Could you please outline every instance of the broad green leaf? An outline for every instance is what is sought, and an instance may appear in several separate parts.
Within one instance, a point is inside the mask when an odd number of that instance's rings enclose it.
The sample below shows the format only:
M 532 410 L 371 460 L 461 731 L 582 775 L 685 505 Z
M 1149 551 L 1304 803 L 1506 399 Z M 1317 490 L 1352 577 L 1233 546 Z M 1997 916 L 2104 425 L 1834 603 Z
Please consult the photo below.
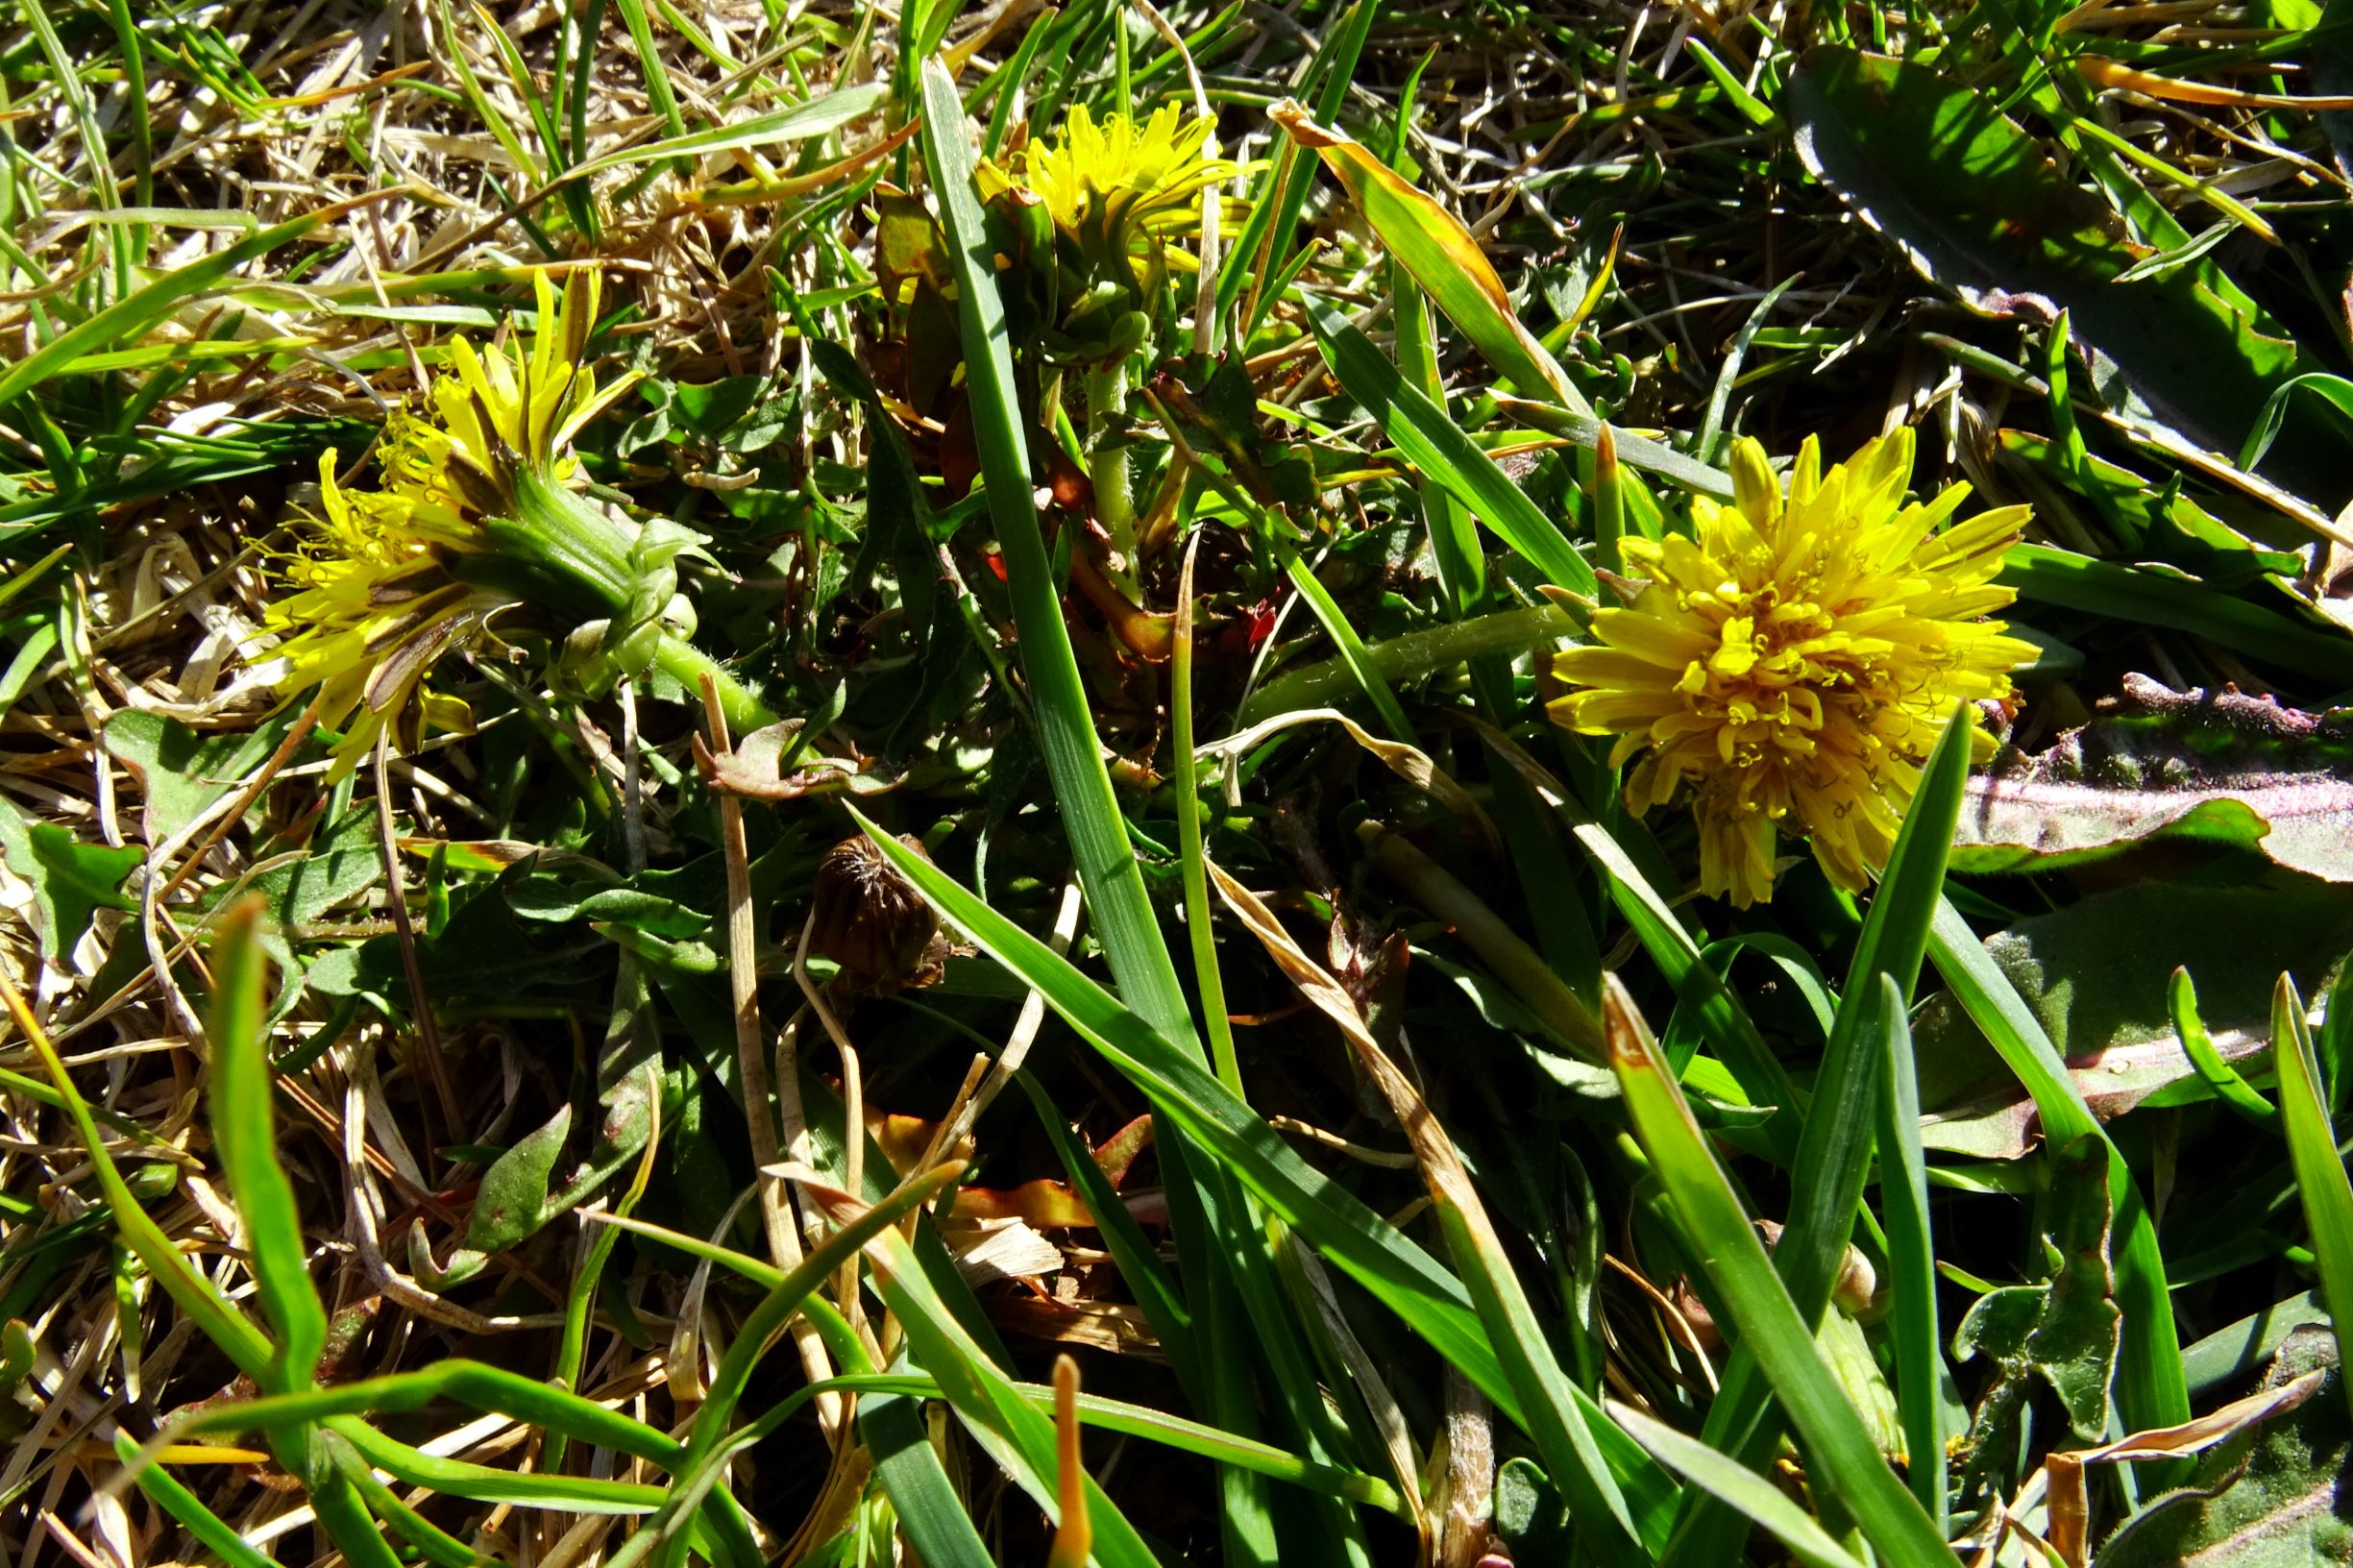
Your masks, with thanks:
M 27 822 L 14 805 L 0 798 L 0 861 L 33 889 L 36 934 L 42 957 L 56 961 L 70 954 L 89 928 L 95 909 L 136 909 L 136 901 L 123 893 L 123 884 L 146 858 L 137 846 L 110 847 L 80 842 L 67 827 L 48 822 Z
M 243 786 L 274 751 L 293 720 L 291 712 L 282 714 L 252 731 L 207 736 L 158 714 L 127 708 L 114 714 L 106 724 L 103 741 L 109 752 L 133 772 L 141 784 L 143 830 L 151 848 L 170 843 L 209 808 Z
M 2292 1410 L 2208 1452 L 2183 1490 L 2157 1500 L 2119 1529 L 2096 1553 L 2093 1568 L 2171 1568 L 2188 1563 L 2228 1564 L 2230 1568 L 2302 1568 L 2353 1561 L 2353 1426 L 2347 1422 L 2343 1371 L 2329 1331 L 2308 1326 L 2290 1335 L 2263 1382 L 2266 1389 L 2281 1388 L 2315 1371 L 2325 1374 L 2316 1392 Z
M 2138 1430 L 2178 1425 L 2191 1415 L 2166 1264 L 2153 1221 L 2122 1153 L 2109 1142 L 2107 1181 L 2114 1212 L 2116 1293 L 2125 1317 L 2115 1400 L 2125 1422 Z M 1974 1022 L 2032 1099 L 2046 1139 L 2063 1146 L 2088 1134 L 2107 1138 L 2080 1090 L 2069 1077 L 2062 1057 L 2029 1007 L 1948 899 L 1939 909 L 1929 935 L 1929 951 L 1955 1002 Z M 2168 1483 L 2172 1466 L 2147 1468 L 2145 1479 L 2152 1484 Z
M 1802 161 L 1855 212 L 1898 246 L 1920 272 L 1984 315 L 2042 318 L 2065 309 L 2078 340 L 2117 363 L 2158 421 L 2208 451 L 2237 453 L 2273 388 L 2306 366 L 2291 335 L 2262 314 L 2246 315 L 2209 256 L 2159 277 L 2121 278 L 2139 259 L 2115 210 L 2052 163 L 2040 145 L 2001 111 L 1994 97 L 1928 66 L 1825 44 L 1806 51 L 1780 100 Z M 2317 478 L 2332 509 L 2345 486 L 2284 445 L 2272 458 L 2283 475 Z
M 2335 882 L 2353 880 L 2353 709 L 2315 716 L 2233 690 L 2174 692 L 2145 676 L 2126 674 L 2121 696 L 2103 702 L 2094 719 L 2032 757 L 2009 750 L 1986 773 L 1972 780 L 1952 859 L 1956 870 L 1978 872 L 2054 870 L 2100 859 L 2159 835 L 2191 838 L 2257 849 L 2283 866 Z
M 1269 112 L 1298 145 L 1317 152 L 1376 233 L 1432 300 L 1524 396 L 1552 402 L 1589 418 L 1593 410 L 1543 346 L 1522 323 L 1505 286 L 1477 241 L 1459 220 L 1344 133 L 1317 124 L 1299 104 L 1286 100 Z
M 1996 1372 L 1973 1417 L 1969 1444 L 1981 1476 L 2010 1475 L 2008 1456 L 2022 1436 L 2022 1403 L 2039 1381 L 2057 1394 L 2078 1439 L 2096 1441 L 2105 1431 L 2121 1326 L 2109 1256 L 2111 1208 L 2105 1180 L 2106 1152 L 2098 1139 L 2085 1137 L 2052 1154 L 2052 1177 L 2044 1207 L 2045 1255 L 2055 1267 L 2044 1283 L 1998 1288 L 1977 1298 L 1956 1327 L 1953 1349 L 1958 1359 L 1990 1358 Z
M 2222 887 L 2150 880 L 2094 894 L 2048 914 L 2030 917 L 1989 939 L 1980 950 L 2011 985 L 2056 1051 L 2085 1073 L 2102 1110 L 2112 1114 L 2171 1083 L 2194 1078 L 2194 1069 L 2175 1045 L 2169 990 L 2173 969 L 2186 967 L 2196 985 L 2200 1016 L 2222 1059 L 2245 1069 L 2268 1041 L 2271 985 L 2284 970 L 2309 988 L 2320 984 L 2353 945 L 2353 888 L 2279 875 L 2274 881 Z M 1923 1104 L 1927 1109 L 1952 1111 L 2010 1090 L 2010 1083 L 1957 995 L 1931 998 L 1917 1024 Z M 2197 908 L 2196 920 L 2183 919 L 2184 907 Z
M 548 1121 L 503 1152 L 484 1172 L 468 1226 L 464 1246 L 478 1253 L 496 1252 L 515 1245 L 534 1233 L 547 1221 L 551 1177 L 566 1144 L 571 1119 L 571 1107 L 567 1102 Z

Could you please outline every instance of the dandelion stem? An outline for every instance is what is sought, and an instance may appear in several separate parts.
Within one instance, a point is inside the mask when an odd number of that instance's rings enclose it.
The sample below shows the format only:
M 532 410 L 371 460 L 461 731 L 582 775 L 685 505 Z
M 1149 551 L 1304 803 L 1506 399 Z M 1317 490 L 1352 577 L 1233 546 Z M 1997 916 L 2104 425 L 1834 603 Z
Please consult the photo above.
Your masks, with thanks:
M 1113 579 L 1123 587 L 1131 583 L 1137 569 L 1133 503 L 1126 449 L 1121 439 L 1128 387 L 1124 355 L 1108 365 L 1090 369 L 1086 376 L 1089 420 L 1089 465 L 1096 516 L 1110 536 L 1113 553 L 1112 570 Z
M 653 660 L 656 669 L 679 681 L 691 694 L 699 691 L 703 675 L 711 676 L 719 703 L 732 732 L 739 736 L 776 723 L 778 718 L 720 664 L 690 643 L 665 632 L 658 643 Z

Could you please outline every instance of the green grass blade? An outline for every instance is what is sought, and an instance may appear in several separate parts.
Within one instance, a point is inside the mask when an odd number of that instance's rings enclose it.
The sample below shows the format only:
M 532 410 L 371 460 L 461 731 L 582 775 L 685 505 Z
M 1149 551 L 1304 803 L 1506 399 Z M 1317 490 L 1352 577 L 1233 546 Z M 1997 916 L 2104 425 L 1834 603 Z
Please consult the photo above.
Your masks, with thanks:
M 2116 1398 L 2128 1428 L 2143 1431 L 2180 1425 L 2192 1415 L 2176 1324 L 2157 1233 L 2125 1160 L 2110 1141 L 2110 1180 L 2114 1210 L 2116 1295 L 2124 1316 Z M 1942 902 L 1929 934 L 1929 951 L 1950 992 L 2033 1099 L 2047 1146 L 2060 1147 L 2089 1134 L 2107 1138 L 2040 1021 L 1949 901 Z M 2142 1469 L 2162 1482 L 2169 1467 L 2159 1463 Z
M 2269 1129 L 2278 1126 L 2279 1112 L 2220 1055 L 2200 1016 L 2194 983 L 2186 968 L 2176 968 L 2168 981 L 2168 1010 L 2177 1040 L 2197 1073 L 2226 1106 L 2254 1125 Z
M 218 1556 L 231 1568 L 276 1568 L 270 1558 L 247 1544 L 237 1531 L 221 1519 L 160 1464 L 140 1466 L 138 1445 L 119 1430 L 112 1440 L 115 1452 L 126 1467 L 135 1467 L 135 1479 L 139 1490 L 184 1529 L 202 1545 Z
M 821 94 L 784 110 L 745 118 L 600 156 L 570 170 L 570 178 L 582 178 L 616 168 L 677 158 L 699 157 L 710 153 L 810 139 L 828 134 L 879 109 L 890 95 L 886 84 L 871 83 Z
M 1538 797 L 1557 811 L 1605 880 L 1612 901 L 1702 1031 L 1703 1038 L 1732 1071 L 1752 1104 L 1785 1107 L 1787 1114 L 1765 1122 L 1763 1132 L 1783 1165 L 1795 1164 L 1800 1117 L 1808 1097 L 1794 1085 L 1742 1002 L 1703 957 L 1699 943 L 1618 840 L 1591 816 L 1561 781 L 1498 727 L 1474 721 L 1473 725 L 1492 751 L 1533 788 Z
M 1418 737 L 1390 686 L 1371 661 L 1363 642 L 1337 602 L 1296 550 L 1285 550 L 1283 560 L 1286 575 L 1310 607 L 1316 620 L 1339 649 L 1339 656 L 1355 675 L 1361 690 L 1394 738 L 1418 746 Z
M 1912 1490 L 1940 1531 L 1948 1530 L 1943 1340 L 1937 1315 L 1937 1280 L 1924 1158 L 1921 1140 L 1917 1073 L 1904 999 L 1893 976 L 1881 971 L 1876 989 L 1878 1007 L 1865 1028 L 1867 1039 L 1875 1041 L 1883 1075 L 1878 1132 L 1881 1216 L 1887 1239 L 1896 1391 L 1908 1455 L 1907 1475 Z
M 933 1291 L 910 1242 L 895 1229 L 885 1227 L 868 1240 L 867 1254 L 877 1286 L 905 1333 L 916 1362 L 940 1384 L 941 1393 L 983 1447 L 1052 1519 L 1060 1520 L 1056 1437 L 1053 1422 L 1026 1400 Z M 1103 1568 L 1158 1568 L 1158 1559 L 1123 1514 L 1090 1478 L 1087 1483 L 1088 1515 L 1093 1530 L 1094 1558 Z M 819 1203 L 833 1208 L 846 1194 L 819 1192 Z
M 888 1393 L 860 1400 L 857 1428 L 874 1466 L 875 1475 L 897 1516 L 898 1525 L 927 1568 L 995 1568 L 994 1560 L 973 1524 L 970 1507 L 951 1482 L 931 1441 L 919 1400 Z
M 1239 1099 L 1245 1096 L 1216 949 L 1206 868 L 1205 839 L 1199 795 L 1192 679 L 1195 649 L 1194 549 L 1189 546 L 1181 575 L 1171 650 L 1169 718 L 1172 745 L 1172 783 L 1176 803 L 1184 882 L 1187 935 L 1213 1063 L 1219 1080 Z
M 1636 1137 L 1683 1225 L 1686 1249 L 1705 1269 L 1742 1339 L 1807 1448 L 1815 1489 L 1832 1488 L 1872 1543 L 1888 1560 L 1916 1568 L 1955 1560 L 1941 1532 L 1882 1459 L 1876 1445 L 1816 1347 L 1808 1321 L 1787 1290 L 1653 1040 L 1621 984 L 1612 976 L 1605 981 L 1605 1018 L 1612 1063 Z
M 219 284 L 245 263 L 295 240 L 376 197 L 329 207 L 272 227 L 167 274 L 65 331 L 0 373 L 0 407 L 49 379 L 65 363 L 86 355 L 117 346 L 140 333 L 184 304 Z
M 1029 680 L 1043 751 L 1091 915 L 1123 999 L 1164 1038 L 1199 1052 L 1197 1037 L 1106 769 L 1034 506 L 1030 465 L 993 252 L 978 201 L 962 102 L 944 66 L 935 59 L 922 64 L 923 151 L 938 195 L 944 233 L 959 282 L 959 308 L 974 427 L 991 512 L 1004 557 L 1023 671 Z
M 1917 979 L 1932 917 L 1937 908 L 1967 776 L 1974 715 L 1958 703 L 1925 767 L 1864 924 L 1803 1121 L 1784 1229 L 1773 1252 L 1774 1264 L 1809 1330 L 1820 1324 L 1843 1263 L 1869 1175 L 1878 1106 L 1885 1096 L 1881 1055 L 1867 1049 L 1866 1025 L 1876 1012 L 1882 975 L 1906 996 Z M 1746 1343 L 1734 1355 L 1704 1426 L 1707 1440 L 1761 1465 L 1777 1438 L 1777 1426 L 1768 1412 L 1772 1370 L 1757 1363 L 1764 1347 Z M 1703 1561 L 1727 1542 L 1737 1522 L 1706 1502 L 1695 1502 L 1678 1561 Z
M 2274 991 L 2272 1025 L 2280 1101 L 2280 1122 L 2286 1138 L 2325 1298 L 2333 1304 L 2353 1302 L 2353 1184 L 2337 1150 L 2337 1138 L 2326 1109 L 2326 1091 L 2302 1001 L 2291 977 L 2283 973 Z M 2348 1337 L 2343 1307 L 2332 1307 L 2331 1321 L 2343 1358 Z
M 1612 1401 L 1607 1408 L 1611 1416 L 1660 1462 L 1775 1536 L 1809 1568 L 1864 1568 L 1849 1554 L 1775 1483 L 1706 1445 L 1628 1406 Z
M 1091 1046 L 1140 1089 L 1157 1109 L 1241 1180 L 1269 1209 L 1294 1227 L 1305 1240 L 1387 1305 L 1517 1420 L 1516 1400 L 1460 1283 L 1360 1200 L 1309 1165 L 1202 1066 L 1051 949 L 859 817 L 887 858 L 956 927 L 1041 995 Z
M 41 1059 L 89 1157 L 115 1227 L 151 1274 L 202 1333 L 243 1372 L 258 1381 L 271 1375 L 275 1351 L 269 1339 L 219 1293 L 210 1281 L 196 1269 L 140 1206 L 108 1151 L 88 1104 L 76 1088 L 48 1036 L 12 984 L 0 975 L 0 992 L 25 1037 Z
M 216 985 L 208 1024 L 212 1071 L 208 1113 L 215 1145 L 245 1232 L 257 1297 L 279 1341 L 265 1388 L 274 1393 L 296 1393 L 309 1386 L 329 1331 L 326 1311 L 309 1277 L 294 1190 L 278 1160 L 263 992 L 265 955 L 258 941 L 261 899 L 242 899 L 224 918 L 211 952 Z
M 1256 274 L 1249 319 L 1237 335 L 1238 346 L 1246 350 L 1257 328 L 1278 298 L 1274 275 L 1285 270 L 1278 252 L 1295 233 L 1313 177 L 1313 164 L 1287 149 L 1289 155 L 1272 161 L 1264 184 L 1251 191 L 1250 214 L 1219 276 L 1215 305 L 1220 319 L 1235 306 L 1246 280 Z M 1315 110 L 1318 117 L 1330 121 L 1339 110 L 1380 7 L 1371 0 L 1358 0 L 1328 33 L 1309 74 L 1315 85 Z
M 2353 641 L 2341 633 L 2301 625 L 2265 607 L 2260 600 L 2218 591 L 2194 579 L 2116 562 L 2104 561 L 2047 546 L 2019 544 L 2008 551 L 1998 582 L 2018 589 L 2022 599 L 2206 637 L 2234 651 L 2339 685 L 2353 683 Z
M 1197 1378 L 1197 1347 L 1191 1316 L 1160 1262 L 1150 1239 L 1120 1198 L 1091 1154 L 1081 1146 L 1045 1089 L 1025 1069 L 1013 1076 L 1032 1104 L 1069 1178 L 1085 1203 L 1123 1281 L 1144 1314 L 1181 1381 L 1190 1382 Z
M 744 1320 L 711 1380 L 686 1441 L 680 1470 L 681 1480 L 690 1479 L 711 1457 L 726 1434 L 740 1400 L 763 1359 L 811 1294 L 859 1253 L 867 1242 L 934 1197 L 963 1171 L 963 1162 L 952 1160 L 901 1184 L 886 1200 L 869 1207 L 839 1227 L 778 1282 Z M 684 1536 L 672 1537 L 677 1552 L 683 1555 Z
M 494 1365 L 453 1358 L 419 1370 L 313 1388 L 297 1394 L 272 1395 L 190 1408 L 175 1414 L 158 1434 L 157 1445 L 196 1434 L 265 1431 L 287 1424 L 418 1410 L 441 1399 L 453 1399 L 539 1427 L 565 1431 L 576 1441 L 610 1448 L 675 1472 L 683 1460 L 683 1447 L 666 1434 L 595 1402 Z
M 1556 584 L 1589 597 L 1598 591 L 1592 572 L 1556 527 L 1439 405 L 1413 384 L 1343 315 L 1313 296 L 1303 301 L 1326 361 L 1346 391 L 1373 417 L 1415 469 L 1458 499 L 1505 542 Z
M 666 1487 L 541 1472 L 522 1472 L 429 1455 L 393 1439 L 355 1418 L 340 1417 L 330 1428 L 353 1446 L 367 1462 L 405 1484 L 427 1488 L 441 1494 L 528 1507 L 586 1513 L 636 1515 L 653 1512 L 670 1496 Z
M 1432 301 L 1524 397 L 1552 402 L 1578 415 L 1590 416 L 1593 410 L 1540 342 L 1522 323 L 1507 291 L 1482 248 L 1460 220 L 1388 166 L 1369 149 L 1341 133 L 1309 119 L 1297 104 L 1280 105 L 1271 112 L 1296 144 L 1314 150 L 1338 180 L 1391 256 L 1408 270 Z

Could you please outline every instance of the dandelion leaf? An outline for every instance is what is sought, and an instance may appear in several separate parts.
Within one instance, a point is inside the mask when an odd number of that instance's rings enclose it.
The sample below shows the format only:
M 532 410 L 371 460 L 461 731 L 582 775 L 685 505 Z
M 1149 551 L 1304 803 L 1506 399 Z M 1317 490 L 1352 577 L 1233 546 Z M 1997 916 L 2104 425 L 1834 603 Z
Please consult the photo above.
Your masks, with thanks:
M 2353 708 L 2313 715 L 2231 690 L 2174 692 L 2143 675 L 2127 674 L 2120 697 L 2103 701 L 2094 719 L 2037 755 L 2009 750 L 1971 782 L 1951 861 L 1956 871 L 2050 871 L 2101 859 L 2163 835 L 2257 849 L 2284 867 L 2333 882 L 2353 882 Z
M 2178 1564 L 2228 1564 L 2232 1568 L 2283 1568 L 2353 1563 L 2353 1422 L 2349 1422 L 2334 1335 L 2323 1326 L 2300 1328 L 2284 1342 L 2263 1384 L 2267 1390 L 2322 1368 L 2327 1373 L 2318 1391 L 2287 1412 L 2232 1437 L 2202 1457 L 2191 1485 L 2157 1499 L 2117 1531 L 2094 1556 L 2094 1568 L 2167 1568 Z
M 1922 64 L 1825 44 L 1806 52 L 1777 106 L 1793 126 L 1796 150 L 1806 167 L 1860 218 L 1894 243 L 1920 273 L 1981 314 L 2048 323 L 2065 309 L 2103 385 L 2124 407 L 2209 451 L 2237 453 L 2273 389 L 2310 364 L 2292 338 L 2223 274 L 2210 254 L 2157 275 L 2121 276 L 2155 249 L 2133 239 L 2109 204 L 2061 169 L 1993 96 Z M 2325 428 L 2297 408 L 2263 471 L 2332 511 L 2346 499 L 2347 483 Z
M 1964 1316 L 1953 1336 L 1956 1356 L 1966 1360 L 1982 1355 L 1994 1360 L 1997 1373 L 1973 1418 L 1968 1435 L 1973 1476 L 2000 1477 L 2010 1473 L 2009 1448 L 2022 1437 L 2021 1409 L 2038 1380 L 2057 1394 L 2077 1435 L 2090 1442 L 2104 1433 L 2121 1322 L 2109 1258 L 2111 1210 L 2105 1143 L 2087 1136 L 2059 1153 L 2046 1200 L 2045 1247 L 2050 1274 L 2042 1284 L 1998 1288 L 1979 1298 Z

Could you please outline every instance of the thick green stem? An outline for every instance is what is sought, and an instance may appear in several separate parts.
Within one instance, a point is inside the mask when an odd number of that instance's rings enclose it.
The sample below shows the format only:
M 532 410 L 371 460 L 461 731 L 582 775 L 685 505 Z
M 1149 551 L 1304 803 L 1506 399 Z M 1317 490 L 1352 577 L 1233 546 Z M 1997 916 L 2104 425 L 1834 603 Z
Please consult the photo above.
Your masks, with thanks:
M 1086 378 L 1089 422 L 1089 464 L 1097 518 L 1110 536 L 1113 551 L 1112 577 L 1124 588 L 1132 585 L 1136 572 L 1134 516 L 1127 454 L 1123 440 L 1124 411 L 1128 389 L 1124 357 L 1088 371 Z
M 699 694 L 701 677 L 707 673 L 713 679 L 722 710 L 735 738 L 775 723 L 777 718 L 720 664 L 692 644 L 666 632 L 659 642 L 652 661 L 657 669 L 678 680 L 691 693 Z
M 1364 652 L 1371 667 L 1393 687 L 1406 685 L 1464 661 L 1498 655 L 1516 655 L 1576 632 L 1581 623 L 1557 604 L 1498 611 L 1364 645 Z M 1359 676 L 1345 658 L 1336 658 L 1286 674 L 1250 696 L 1239 717 L 1244 725 L 1293 709 L 1331 704 L 1360 688 Z

